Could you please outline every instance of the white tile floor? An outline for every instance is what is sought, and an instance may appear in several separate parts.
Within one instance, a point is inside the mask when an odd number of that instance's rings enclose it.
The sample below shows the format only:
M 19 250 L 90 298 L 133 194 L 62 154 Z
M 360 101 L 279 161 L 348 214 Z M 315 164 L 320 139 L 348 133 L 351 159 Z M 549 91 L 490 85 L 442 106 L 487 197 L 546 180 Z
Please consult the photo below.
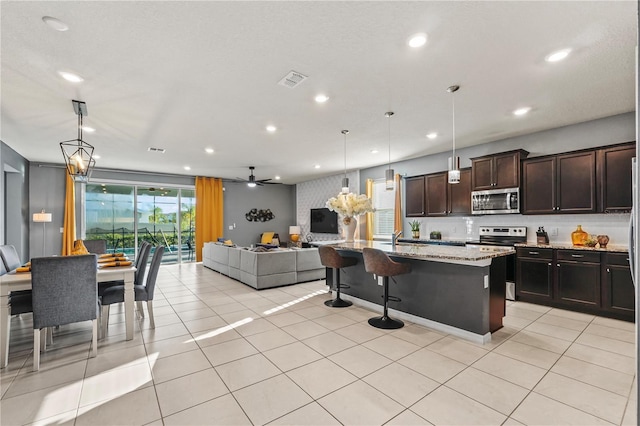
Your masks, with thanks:
M 123 311 L 113 307 L 108 338 L 99 343 L 98 358 L 89 358 L 90 323 L 61 327 L 56 334 L 53 348 L 42 356 L 40 373 L 31 372 L 32 331 L 30 314 L 13 319 L 9 366 L 0 373 L 0 424 L 5 425 L 46 424 L 226 425 L 245 424 L 314 425 L 527 424 L 636 424 L 635 324 L 523 303 L 509 302 L 504 328 L 494 334 L 492 343 L 481 346 L 410 323 L 395 332 L 371 328 L 365 321 L 374 314 L 358 307 L 339 309 L 325 307 L 323 301 L 329 298 L 323 281 L 258 291 L 198 265 L 162 266 L 155 298 L 156 330 L 149 329 L 148 318 L 138 320 L 134 341 L 124 341 Z

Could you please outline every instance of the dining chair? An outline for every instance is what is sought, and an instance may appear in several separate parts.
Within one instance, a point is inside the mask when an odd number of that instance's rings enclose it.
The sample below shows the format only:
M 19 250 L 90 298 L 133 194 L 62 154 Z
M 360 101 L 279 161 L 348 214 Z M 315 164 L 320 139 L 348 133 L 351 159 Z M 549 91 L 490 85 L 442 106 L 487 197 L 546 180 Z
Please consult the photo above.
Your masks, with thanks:
M 90 253 L 95 254 L 103 254 L 107 253 L 107 241 L 103 239 L 99 239 L 97 240 L 83 240 L 83 244 Z
M 97 262 L 96 255 L 89 255 L 44 257 L 32 259 L 31 268 L 33 307 L 34 350 L 33 371 L 39 371 L 40 357 L 41 329 L 61 325 L 91 320 L 93 324 L 92 357 L 97 356 L 98 322 L 97 271 Z
M 9 292 L 9 302 L 11 306 L 9 317 L 9 320 L 12 315 L 18 315 L 32 311 L 31 304 L 31 290 L 19 290 Z M 7 273 L 13 271 L 22 265 L 22 263 L 14 245 L 0 245 L 0 262 Z
M 143 318 L 144 316 L 142 310 L 142 302 L 146 301 L 149 315 L 151 328 L 155 328 L 155 324 L 153 312 L 153 300 L 156 280 L 165 248 L 164 246 L 158 246 L 155 249 L 144 286 L 139 284 L 134 285 L 135 301 L 137 302 L 138 310 Z M 101 309 L 101 323 L 102 335 L 106 336 L 108 328 L 110 305 L 124 302 L 124 285 L 119 285 L 106 288 L 100 299 Z
M 0 245 L 0 256 L 4 265 L 5 269 L 9 272 L 14 270 L 22 265 L 22 263 L 16 249 L 14 245 Z
M 145 241 L 142 241 L 134 265 L 136 267 L 136 271 L 134 275 L 134 285 L 143 284 L 149 256 L 152 246 L 151 244 Z M 110 281 L 100 282 L 98 285 L 98 296 L 101 297 L 106 289 L 113 286 L 124 285 L 124 280 L 116 280 L 114 281 Z

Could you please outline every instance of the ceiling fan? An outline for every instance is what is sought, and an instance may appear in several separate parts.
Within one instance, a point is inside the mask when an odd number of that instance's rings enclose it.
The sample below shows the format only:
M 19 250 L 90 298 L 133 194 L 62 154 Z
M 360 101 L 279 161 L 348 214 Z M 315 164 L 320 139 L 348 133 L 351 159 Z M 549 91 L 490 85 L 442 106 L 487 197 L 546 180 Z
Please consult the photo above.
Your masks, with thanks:
M 247 179 L 237 178 L 238 181 L 243 182 L 247 182 L 247 186 L 252 187 L 258 186 L 256 185 L 262 186 L 265 184 L 280 184 L 280 182 L 269 182 L 273 179 L 264 179 L 256 180 L 254 175 L 253 172 L 255 169 L 255 167 L 250 165 L 249 170 L 250 170 L 250 174 L 248 180 Z

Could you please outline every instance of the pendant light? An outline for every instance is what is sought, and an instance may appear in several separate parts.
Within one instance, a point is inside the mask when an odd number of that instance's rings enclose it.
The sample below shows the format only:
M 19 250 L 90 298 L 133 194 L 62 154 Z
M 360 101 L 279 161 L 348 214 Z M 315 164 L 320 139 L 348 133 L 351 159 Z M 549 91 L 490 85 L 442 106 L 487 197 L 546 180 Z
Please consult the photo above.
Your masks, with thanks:
M 456 156 L 455 149 L 455 106 L 454 93 L 459 89 L 459 85 L 454 85 L 447 88 L 447 92 L 452 93 L 452 133 L 453 137 L 452 148 L 452 157 L 449 158 L 448 171 L 448 184 L 458 184 L 460 181 L 460 176 L 459 157 Z
M 394 171 L 391 167 L 391 118 L 394 114 L 394 112 L 386 112 L 385 115 L 389 120 L 388 122 L 388 126 L 389 146 L 388 144 L 389 156 L 388 168 L 385 172 L 385 187 L 388 192 L 394 189 Z
M 347 161 L 347 135 L 349 132 L 349 130 L 342 130 L 341 132 L 344 136 L 344 176 L 342 179 L 342 188 L 341 192 L 344 194 L 348 194 L 349 192 L 349 180 L 347 176 L 347 169 L 346 165 Z
M 87 110 L 86 103 L 81 101 L 72 100 L 73 107 L 75 112 L 78 116 L 78 139 L 61 142 L 60 145 L 64 158 L 68 174 L 72 177 L 74 181 L 87 183 L 95 165 L 95 160 L 93 156 L 94 147 L 83 140 L 82 125 L 83 127 L 83 116 L 88 115 Z

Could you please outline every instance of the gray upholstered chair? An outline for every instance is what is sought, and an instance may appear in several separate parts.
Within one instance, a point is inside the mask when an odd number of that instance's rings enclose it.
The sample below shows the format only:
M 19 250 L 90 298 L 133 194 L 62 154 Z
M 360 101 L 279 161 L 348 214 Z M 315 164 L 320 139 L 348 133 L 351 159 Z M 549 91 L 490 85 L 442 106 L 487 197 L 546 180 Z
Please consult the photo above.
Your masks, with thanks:
M 97 355 L 98 324 L 97 269 L 97 260 L 95 254 L 75 256 L 61 256 L 34 258 L 31 263 L 33 306 L 34 351 L 33 370 L 38 372 L 40 357 L 40 331 L 44 328 L 91 320 L 93 324 L 92 357 Z
M 400 298 L 389 295 L 389 278 L 399 275 L 411 272 L 411 265 L 408 263 L 395 262 L 384 252 L 380 250 L 371 248 L 363 248 L 363 257 L 366 272 L 372 273 L 376 276 L 383 277 L 383 316 L 371 318 L 367 322 L 376 328 L 387 329 L 396 329 L 401 328 L 405 325 L 402 321 L 390 318 L 388 315 L 388 301 L 400 302 Z
M 83 244 L 90 253 L 95 254 L 105 254 L 107 251 L 107 241 L 103 239 L 99 239 L 97 240 L 83 240 Z
M 134 284 L 135 301 L 137 302 L 139 312 L 143 317 L 142 306 L 142 302 L 146 300 L 149 314 L 151 328 L 155 328 L 152 302 L 154 295 L 155 285 L 165 246 L 157 246 L 155 250 L 144 285 Z M 109 308 L 111 304 L 124 302 L 124 285 L 117 285 L 106 289 L 100 298 L 101 308 L 101 325 L 103 336 L 107 334 L 109 318 Z
M 134 276 L 134 285 L 143 284 L 145 274 L 147 266 L 148 259 L 152 246 L 151 244 L 145 241 L 142 241 L 139 248 L 138 255 L 135 261 L 134 266 L 137 268 Z M 98 296 L 101 297 L 106 289 L 113 286 L 124 285 L 124 280 L 116 280 L 114 281 L 106 281 L 98 283 Z
M 32 311 L 31 304 L 31 290 L 10 291 L 9 300 L 11 307 L 9 318 L 13 315 L 18 315 Z M 0 257 L 2 265 L 6 272 L 9 272 L 14 270 L 22 265 L 22 263 L 16 249 L 13 245 L 0 245 Z
M 14 246 L 12 245 L 0 245 L 0 256 L 7 272 L 14 270 L 22 265 L 20 258 Z

